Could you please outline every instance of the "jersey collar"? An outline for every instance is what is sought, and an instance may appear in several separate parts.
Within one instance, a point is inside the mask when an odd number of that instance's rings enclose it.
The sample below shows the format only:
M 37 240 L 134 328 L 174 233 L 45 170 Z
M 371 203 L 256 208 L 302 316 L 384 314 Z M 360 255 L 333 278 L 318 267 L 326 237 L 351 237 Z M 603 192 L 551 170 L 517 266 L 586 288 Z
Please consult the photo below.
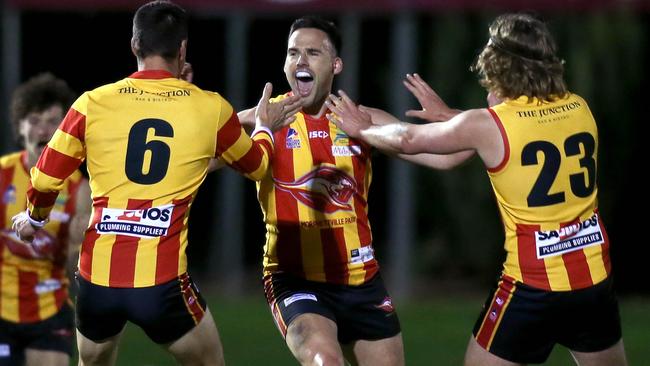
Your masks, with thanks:
M 169 71 L 163 70 L 142 70 L 134 73 L 129 76 L 129 78 L 142 79 L 156 79 L 175 78 Z

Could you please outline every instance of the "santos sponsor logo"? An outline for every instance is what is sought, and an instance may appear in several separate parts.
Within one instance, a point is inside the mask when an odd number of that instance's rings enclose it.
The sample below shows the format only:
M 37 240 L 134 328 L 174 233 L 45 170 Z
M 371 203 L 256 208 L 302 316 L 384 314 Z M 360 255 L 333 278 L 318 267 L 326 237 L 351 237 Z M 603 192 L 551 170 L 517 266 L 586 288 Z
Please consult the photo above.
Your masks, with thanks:
M 103 208 L 100 222 L 96 224 L 97 231 L 102 234 L 115 234 L 146 238 L 165 236 L 170 225 L 174 206 L 172 203 L 168 205 L 138 210 L 125 210 L 119 209 Z
M 593 216 L 582 222 L 563 227 L 558 230 L 542 231 L 535 232 L 535 237 L 537 249 L 537 258 L 542 259 L 548 257 L 564 254 L 590 246 L 604 244 L 604 236 L 599 225 L 598 214 L 594 214 Z

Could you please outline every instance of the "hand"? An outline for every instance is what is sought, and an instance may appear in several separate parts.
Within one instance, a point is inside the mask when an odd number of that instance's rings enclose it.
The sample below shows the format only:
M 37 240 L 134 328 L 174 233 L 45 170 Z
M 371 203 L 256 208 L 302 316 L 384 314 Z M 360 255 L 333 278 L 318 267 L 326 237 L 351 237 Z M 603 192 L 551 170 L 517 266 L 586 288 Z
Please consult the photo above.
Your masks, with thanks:
M 31 223 L 28 216 L 27 212 L 24 211 L 12 217 L 12 228 L 15 232 L 19 239 L 28 243 L 31 243 L 37 230 Z
M 370 114 L 365 111 L 363 111 L 349 98 L 345 92 L 339 90 L 340 97 L 330 94 L 325 103 L 332 113 L 327 113 L 327 118 L 333 123 L 334 123 L 349 136 L 355 138 L 361 138 L 361 131 L 373 125 Z
M 446 104 L 432 88 L 416 73 L 412 75 L 408 73 L 403 83 L 408 90 L 416 97 L 422 108 L 421 110 L 408 110 L 405 114 L 410 117 L 415 117 L 427 120 L 432 122 L 445 121 L 449 119 L 460 112 L 449 108 Z
M 183 66 L 181 71 L 180 78 L 181 79 L 187 82 L 192 83 L 193 79 L 193 69 L 191 64 L 187 62 L 185 62 Z
M 294 95 L 286 97 L 280 101 L 273 103 L 269 101 L 272 91 L 272 84 L 267 82 L 264 88 L 262 97 L 258 103 L 255 113 L 255 120 L 256 126 L 263 126 L 275 131 L 293 122 L 296 118 L 295 114 L 301 110 L 302 106 L 302 102 L 299 96 Z

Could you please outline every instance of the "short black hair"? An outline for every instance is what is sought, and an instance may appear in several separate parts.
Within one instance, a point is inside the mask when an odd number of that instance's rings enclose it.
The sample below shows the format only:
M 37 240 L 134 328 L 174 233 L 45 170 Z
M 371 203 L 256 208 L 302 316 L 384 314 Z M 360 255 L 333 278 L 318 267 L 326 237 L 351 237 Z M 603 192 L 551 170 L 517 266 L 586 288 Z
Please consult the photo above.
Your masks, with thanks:
M 10 107 L 11 111 L 11 119 L 15 136 L 18 140 L 19 122 L 32 113 L 40 113 L 53 106 L 57 105 L 61 106 L 64 115 L 74 101 L 75 94 L 65 81 L 48 72 L 39 74 L 31 78 L 16 88 L 12 95 L 11 103 Z
M 136 12 L 133 19 L 133 36 L 135 43 L 136 53 L 139 58 L 143 58 L 153 55 L 157 55 L 169 60 L 178 56 L 178 52 L 182 41 L 187 39 L 188 35 L 188 17 L 184 9 L 170 1 L 160 0 L 156 0 L 148 3 L 140 7 Z
M 335 49 L 336 55 L 339 55 L 342 47 L 342 39 L 338 27 L 332 22 L 316 16 L 304 16 L 294 21 L 291 26 L 289 36 L 298 29 L 305 28 L 313 28 L 318 29 L 326 33 Z

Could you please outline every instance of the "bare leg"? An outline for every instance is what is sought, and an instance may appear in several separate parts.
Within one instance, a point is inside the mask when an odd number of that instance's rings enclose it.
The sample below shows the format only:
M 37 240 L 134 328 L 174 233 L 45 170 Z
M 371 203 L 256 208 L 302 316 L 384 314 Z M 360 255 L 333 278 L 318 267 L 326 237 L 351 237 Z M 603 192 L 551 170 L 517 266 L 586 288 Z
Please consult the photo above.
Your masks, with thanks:
M 489 352 L 479 345 L 473 336 L 471 336 L 466 351 L 464 365 L 467 366 L 511 366 L 522 365 L 520 364 L 511 362 L 501 358 Z
M 113 366 L 116 361 L 119 341 L 124 329 L 121 332 L 114 336 L 100 342 L 95 342 L 87 338 L 77 331 L 77 342 L 79 353 L 79 366 Z
M 44 365 L 59 366 L 68 366 L 70 361 L 70 357 L 67 353 L 63 352 L 48 350 L 42 350 L 26 348 L 25 353 L 25 366 L 40 366 Z
M 405 363 L 402 337 L 401 333 L 393 337 L 374 341 L 360 340 L 349 346 L 344 347 L 346 357 L 353 365 L 366 366 L 403 366 Z
M 197 326 L 177 340 L 168 345 L 167 349 L 182 366 L 199 366 L 203 365 L 208 366 L 223 366 L 225 363 L 223 354 L 223 350 L 218 331 L 211 313 L 208 309 Z
M 342 351 L 337 338 L 337 326 L 333 321 L 323 316 L 315 314 L 307 313 L 299 316 L 291 322 L 287 330 L 286 341 L 289 348 L 297 360 L 304 366 L 342 366 L 345 362 Z
M 570 351 L 577 364 L 581 366 L 626 366 L 627 362 L 622 338 L 621 340 L 611 347 L 603 351 L 586 353 L 584 352 Z

